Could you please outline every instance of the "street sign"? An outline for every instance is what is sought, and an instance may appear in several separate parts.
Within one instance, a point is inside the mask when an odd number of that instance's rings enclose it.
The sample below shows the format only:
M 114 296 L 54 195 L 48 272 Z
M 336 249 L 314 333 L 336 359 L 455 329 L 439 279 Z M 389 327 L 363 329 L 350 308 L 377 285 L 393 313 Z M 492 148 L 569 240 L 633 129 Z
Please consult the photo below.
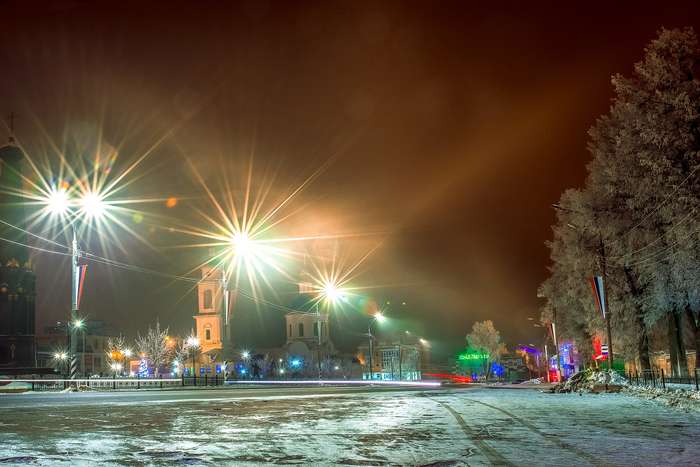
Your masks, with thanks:
M 608 345 L 606 344 L 601 344 L 601 354 L 603 355 L 607 355 L 608 353 Z

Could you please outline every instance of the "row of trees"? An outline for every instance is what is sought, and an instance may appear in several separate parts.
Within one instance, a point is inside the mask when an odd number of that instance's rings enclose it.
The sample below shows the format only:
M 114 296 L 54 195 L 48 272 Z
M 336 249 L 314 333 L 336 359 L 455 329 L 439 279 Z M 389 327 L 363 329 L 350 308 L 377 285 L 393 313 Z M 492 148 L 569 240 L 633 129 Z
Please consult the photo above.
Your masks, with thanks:
M 552 263 L 549 277 L 540 287 L 540 295 L 547 300 L 541 319 L 546 322 L 556 321 L 559 334 L 574 340 L 582 355 L 591 355 L 593 335 L 604 336 L 605 323 L 595 308 L 588 276 L 605 275 L 615 354 L 638 363 L 642 369 L 650 368 L 650 330 L 665 325 L 674 373 L 683 373 L 687 367 L 685 350 L 689 343 L 683 341 L 683 326 L 690 326 L 695 337 L 691 347 L 700 348 L 700 247 L 698 243 L 700 202 L 700 56 L 697 37 L 693 30 L 662 30 L 646 49 L 643 60 L 636 64 L 630 77 L 612 76 L 615 96 L 608 114 L 600 117 L 590 131 L 589 149 L 592 155 L 584 188 L 565 191 L 558 202 L 557 220 L 549 246 Z

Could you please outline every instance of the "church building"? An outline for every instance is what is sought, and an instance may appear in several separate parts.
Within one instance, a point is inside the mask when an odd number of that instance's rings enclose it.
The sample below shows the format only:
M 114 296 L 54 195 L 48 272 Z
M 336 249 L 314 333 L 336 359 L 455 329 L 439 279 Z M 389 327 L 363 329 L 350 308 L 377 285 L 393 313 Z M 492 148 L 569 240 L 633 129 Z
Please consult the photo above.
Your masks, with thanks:
M 199 340 L 200 364 L 200 373 L 221 372 L 221 365 L 226 359 L 230 359 L 232 351 L 231 314 L 234 306 L 235 292 L 224 289 L 221 270 L 210 266 L 206 266 L 201 269 L 202 279 L 198 285 L 198 311 L 194 318 L 195 322 L 196 336 Z
M 35 332 L 35 277 L 26 244 L 26 235 L 15 227 L 25 227 L 26 214 L 18 196 L 23 187 L 22 168 L 25 163 L 24 152 L 14 143 L 14 138 L 10 137 L 9 143 L 0 148 L 0 220 L 4 221 L 0 227 L 0 237 L 6 240 L 0 241 L 0 374 L 34 373 L 36 365 Z

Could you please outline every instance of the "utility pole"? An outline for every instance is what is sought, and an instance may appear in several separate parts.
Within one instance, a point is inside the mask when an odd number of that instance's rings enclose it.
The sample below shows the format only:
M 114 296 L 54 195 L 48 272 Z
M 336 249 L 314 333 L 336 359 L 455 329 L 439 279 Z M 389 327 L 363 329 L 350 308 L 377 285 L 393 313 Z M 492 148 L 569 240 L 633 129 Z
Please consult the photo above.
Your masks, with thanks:
M 401 340 L 400 342 L 401 337 L 399 337 L 399 345 L 398 343 L 399 349 L 398 355 L 399 357 L 399 381 L 403 381 L 402 364 L 402 347 Z
M 556 331 L 556 309 L 554 309 L 553 312 L 552 331 L 553 341 L 554 341 L 556 353 L 555 352 L 556 357 L 558 376 L 558 383 L 562 382 L 561 362 L 560 351 Z
M 368 326 L 369 351 L 368 364 L 369 362 L 369 378 L 367 379 L 373 380 L 372 357 L 373 350 L 372 345 L 371 323 L 371 320 Z
M 229 289 L 229 283 L 225 268 L 221 268 L 221 277 L 222 301 L 223 327 L 221 335 L 222 337 L 222 346 L 223 366 L 222 371 L 224 379 L 226 379 L 228 363 L 229 360 L 233 360 L 233 349 L 232 340 L 231 323 L 229 314 L 230 310 L 231 292 Z
M 607 282 L 605 248 L 602 234 L 599 230 L 599 242 L 601 265 L 603 279 L 604 301 L 605 317 L 608 341 L 608 366 L 611 371 L 613 367 L 613 345 L 611 332 L 610 315 L 610 311 L 608 305 Z
M 322 329 L 321 324 L 321 318 L 319 306 L 319 302 L 316 302 L 315 306 L 317 319 L 316 324 L 318 339 L 317 359 L 318 361 L 318 379 L 321 380 L 322 373 L 321 356 L 321 348 L 322 340 L 321 333 Z
M 80 270 L 79 265 L 80 251 L 78 247 L 77 239 L 75 231 L 73 231 L 72 246 L 72 272 L 71 276 L 72 288 L 72 295 L 71 314 L 69 326 L 70 326 L 70 357 L 69 378 L 72 380 L 76 379 L 78 369 L 77 344 L 77 328 L 76 324 L 78 319 Z

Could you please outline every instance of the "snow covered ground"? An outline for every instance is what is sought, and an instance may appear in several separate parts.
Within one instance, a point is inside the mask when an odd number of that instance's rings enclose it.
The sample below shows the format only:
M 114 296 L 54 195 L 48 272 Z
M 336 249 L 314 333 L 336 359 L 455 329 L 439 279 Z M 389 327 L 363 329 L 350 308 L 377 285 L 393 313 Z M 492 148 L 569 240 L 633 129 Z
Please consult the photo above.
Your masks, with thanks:
M 307 464 L 320 465 L 439 465 L 696 465 L 700 455 L 700 414 L 684 412 L 623 394 L 544 394 L 532 389 L 496 389 L 480 388 L 465 390 L 368 392 L 364 393 L 247 397 L 208 397 L 205 392 L 198 399 L 130 401 L 123 394 L 111 404 L 107 395 L 95 403 L 86 398 L 84 403 L 25 405 L 33 395 L 5 395 L 0 409 L 0 464 L 72 465 L 158 465 L 191 464 L 216 465 Z M 63 394 L 67 402 L 77 394 Z

